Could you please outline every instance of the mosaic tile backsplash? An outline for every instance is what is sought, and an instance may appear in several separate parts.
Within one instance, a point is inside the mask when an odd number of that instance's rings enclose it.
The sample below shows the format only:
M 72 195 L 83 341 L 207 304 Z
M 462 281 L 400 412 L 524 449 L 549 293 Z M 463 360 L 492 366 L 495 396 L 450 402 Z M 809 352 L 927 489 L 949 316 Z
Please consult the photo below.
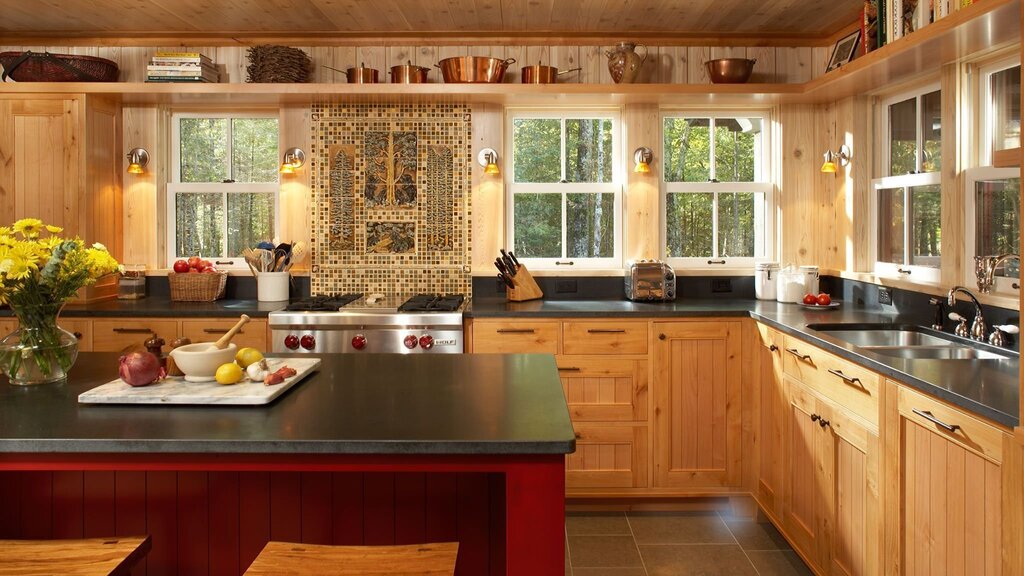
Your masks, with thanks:
M 470 255 L 470 230 L 471 108 L 459 104 L 423 103 L 378 105 L 325 103 L 312 105 L 311 181 L 313 200 L 311 293 L 360 292 L 404 295 L 424 292 L 471 294 Z

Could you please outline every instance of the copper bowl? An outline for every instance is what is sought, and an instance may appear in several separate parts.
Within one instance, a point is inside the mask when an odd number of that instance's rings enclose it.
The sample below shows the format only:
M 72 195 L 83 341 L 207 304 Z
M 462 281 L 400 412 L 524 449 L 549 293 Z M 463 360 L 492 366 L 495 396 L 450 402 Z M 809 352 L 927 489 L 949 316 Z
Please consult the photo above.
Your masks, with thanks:
M 516 62 L 515 58 L 503 60 L 498 58 L 469 56 L 464 57 L 455 57 L 442 59 L 436 66 L 440 68 L 444 82 L 449 83 L 498 83 L 502 82 L 505 72 L 509 65 Z
M 582 70 L 579 68 L 575 68 L 559 72 L 557 67 L 538 64 L 536 65 L 525 66 L 521 68 L 521 82 L 525 84 L 551 84 L 557 82 L 558 76 Z
M 752 73 L 756 60 L 752 59 L 738 58 L 722 58 L 705 62 L 709 78 L 714 83 L 746 83 L 749 79 Z

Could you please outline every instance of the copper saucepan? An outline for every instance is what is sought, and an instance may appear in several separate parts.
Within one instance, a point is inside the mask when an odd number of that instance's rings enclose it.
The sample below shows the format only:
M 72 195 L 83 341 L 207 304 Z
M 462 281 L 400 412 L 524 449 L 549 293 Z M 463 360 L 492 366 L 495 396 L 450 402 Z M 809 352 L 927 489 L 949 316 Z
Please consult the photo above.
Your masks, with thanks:
M 525 66 L 521 68 L 521 82 L 525 84 L 547 84 L 556 83 L 558 76 L 582 70 L 579 67 L 559 72 L 557 67 L 550 66 L 539 64 L 535 65 Z
M 436 66 L 440 69 L 445 83 L 498 83 L 502 82 L 505 72 L 509 65 L 517 61 L 511 58 L 503 60 L 498 58 L 469 56 L 455 57 L 442 59 Z
M 359 67 L 348 68 L 344 71 L 324 65 L 324 67 L 346 75 L 348 83 L 366 84 L 371 83 L 379 83 L 379 71 L 375 69 L 365 67 L 365 63 L 361 63 Z
M 419 83 L 428 83 L 427 75 L 431 68 L 413 65 L 408 60 L 406 65 L 398 65 L 390 67 L 390 79 L 391 83 L 400 83 L 404 84 Z

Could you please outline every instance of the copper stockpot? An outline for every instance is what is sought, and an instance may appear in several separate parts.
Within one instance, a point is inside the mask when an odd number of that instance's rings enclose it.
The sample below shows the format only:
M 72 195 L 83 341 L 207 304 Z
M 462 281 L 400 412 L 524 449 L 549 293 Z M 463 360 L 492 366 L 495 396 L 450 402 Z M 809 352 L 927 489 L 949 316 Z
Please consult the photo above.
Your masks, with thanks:
M 502 59 L 487 57 L 467 56 L 463 57 L 455 57 L 442 59 L 436 66 L 440 69 L 445 83 L 498 83 L 502 82 L 507 67 L 517 61 L 513 59 Z
M 756 60 L 752 59 L 738 58 L 723 58 L 721 59 L 710 60 L 705 63 L 710 80 L 714 83 L 746 83 L 749 79 L 752 73 Z
M 365 67 L 365 63 L 361 63 L 359 67 L 348 68 L 344 73 L 347 77 L 348 83 L 364 84 L 375 83 L 379 83 L 379 71 L 375 69 Z M 339 72 L 340 70 L 329 68 Z
M 582 70 L 579 67 L 559 72 L 557 67 L 550 66 L 539 64 L 535 65 L 525 66 L 521 68 L 521 82 L 525 84 L 549 84 L 556 83 L 558 76 Z
M 409 84 L 416 83 L 428 83 L 427 75 L 431 68 L 413 65 L 408 60 L 406 65 L 398 65 L 390 67 L 390 79 L 391 83 Z

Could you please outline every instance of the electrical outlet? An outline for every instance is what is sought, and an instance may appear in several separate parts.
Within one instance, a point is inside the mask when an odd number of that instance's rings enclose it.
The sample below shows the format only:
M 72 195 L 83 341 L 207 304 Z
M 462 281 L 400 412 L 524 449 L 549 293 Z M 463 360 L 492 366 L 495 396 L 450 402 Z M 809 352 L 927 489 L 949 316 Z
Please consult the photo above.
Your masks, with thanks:
M 879 287 L 878 292 L 878 303 L 884 305 L 892 305 L 893 301 L 893 296 L 891 288 L 883 287 Z
M 578 284 L 576 280 L 558 280 L 556 284 L 556 293 L 574 293 L 578 292 Z
M 727 278 L 717 278 L 711 280 L 711 289 L 712 293 L 731 293 L 732 291 L 731 279 Z

